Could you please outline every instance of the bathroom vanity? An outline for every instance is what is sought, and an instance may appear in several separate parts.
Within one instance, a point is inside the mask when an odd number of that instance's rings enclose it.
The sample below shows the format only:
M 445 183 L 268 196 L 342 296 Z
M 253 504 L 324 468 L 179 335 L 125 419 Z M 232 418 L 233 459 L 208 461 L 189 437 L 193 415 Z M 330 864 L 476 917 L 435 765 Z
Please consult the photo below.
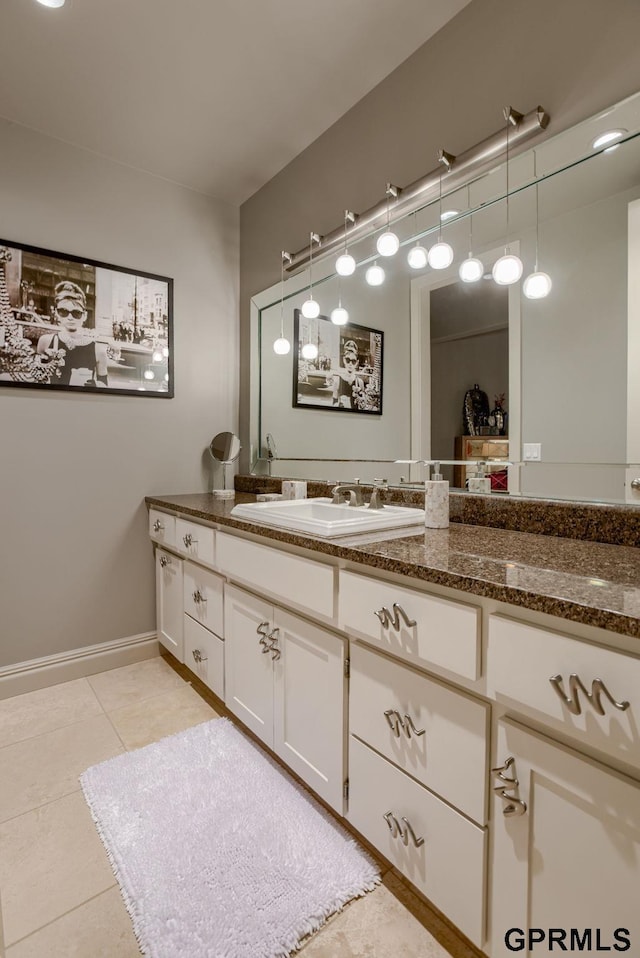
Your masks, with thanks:
M 632 955 L 640 946 L 640 732 L 640 552 L 635 548 L 456 523 L 445 530 L 408 529 L 329 539 L 270 528 L 232 518 L 231 503 L 198 494 L 147 498 L 150 534 L 156 554 L 159 641 L 223 700 L 228 708 L 340 815 L 365 837 L 479 949 L 494 958 L 511 954 L 518 935 L 509 929 L 553 929 L 569 946 L 573 929 L 595 952 L 630 939 Z

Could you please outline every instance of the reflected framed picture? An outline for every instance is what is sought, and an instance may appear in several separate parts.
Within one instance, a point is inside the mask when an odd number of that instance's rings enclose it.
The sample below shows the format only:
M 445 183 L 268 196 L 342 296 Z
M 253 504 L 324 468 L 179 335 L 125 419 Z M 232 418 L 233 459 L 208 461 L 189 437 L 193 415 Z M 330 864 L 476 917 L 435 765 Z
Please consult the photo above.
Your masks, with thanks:
M 297 308 L 294 313 L 293 374 L 293 406 L 303 408 L 322 408 L 334 411 L 373 415 L 382 415 L 383 355 L 383 332 L 357 324 L 335 325 L 325 316 L 307 319 Z
M 133 270 L 93 260 L 0 239 L 0 386 L 23 387 L 164 398 L 173 398 L 173 282 L 171 278 Z

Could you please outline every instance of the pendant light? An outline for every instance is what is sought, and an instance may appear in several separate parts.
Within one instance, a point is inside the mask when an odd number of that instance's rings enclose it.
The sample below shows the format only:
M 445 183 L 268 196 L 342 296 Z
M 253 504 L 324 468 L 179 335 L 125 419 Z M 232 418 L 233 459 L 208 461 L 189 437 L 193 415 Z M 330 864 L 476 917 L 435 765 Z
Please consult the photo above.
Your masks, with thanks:
M 506 238 L 504 255 L 495 262 L 492 272 L 494 281 L 499 285 L 511 285 L 517 282 L 522 275 L 523 267 L 521 259 L 516 255 L 511 253 L 509 247 L 509 138 L 510 126 L 518 124 L 521 114 L 514 112 L 510 106 L 504 109 L 504 115 L 506 123 Z
M 383 284 L 385 279 L 385 270 L 375 262 L 366 270 L 365 279 L 369 286 L 379 286 Z
M 341 279 L 338 275 L 338 306 L 333 309 L 330 315 L 331 322 L 337 326 L 343 326 L 349 321 L 349 314 L 346 308 L 342 307 L 341 296 Z
M 427 250 L 422 246 L 418 238 L 415 245 L 411 247 L 408 253 L 407 258 L 408 265 L 413 269 L 421 269 L 427 266 L 428 258 Z M 417 214 L 414 212 L 414 232 L 417 232 Z
M 344 251 L 337 259 L 335 264 L 336 272 L 341 276 L 348 276 L 353 274 L 356 268 L 356 263 L 354 257 L 348 252 L 347 243 L 347 234 L 348 222 L 355 223 L 355 214 L 349 210 L 345 210 L 344 237 Z
M 461 264 L 459 268 L 459 276 L 462 281 L 466 283 L 471 283 L 478 282 L 482 277 L 484 273 L 484 265 L 481 260 L 473 256 L 473 244 L 472 227 L 473 215 L 471 211 L 470 190 L 469 184 L 467 187 L 467 204 L 469 211 L 469 255 Z
M 454 255 L 452 247 L 447 243 L 442 240 L 442 167 L 441 165 L 439 176 L 439 206 L 438 229 L 438 241 L 429 249 L 428 256 L 428 264 L 434 269 L 444 269 L 451 265 Z M 439 163 L 449 166 L 450 156 L 444 151 L 440 151 Z
M 313 247 L 314 242 L 320 244 L 320 236 L 312 231 L 310 234 L 309 285 L 309 298 L 303 304 L 301 310 L 303 317 L 310 319 L 317 318 L 320 313 L 320 306 L 313 298 L 312 269 Z
M 534 169 L 535 189 L 536 211 L 536 231 L 535 254 L 535 263 L 534 272 L 528 275 L 524 281 L 523 286 L 523 293 L 529 299 L 541 299 L 546 297 L 552 289 L 552 282 L 550 276 L 545 272 L 539 271 L 538 266 L 539 232 L 539 214 L 538 191 L 539 186 L 537 177 L 536 158 L 536 153 L 534 150 Z
M 397 236 L 390 228 L 390 197 L 397 198 L 398 194 L 398 188 L 388 182 L 386 186 L 387 206 L 387 223 L 386 230 L 377 239 L 376 246 L 378 253 L 383 256 L 387 257 L 395 255 L 399 248 L 399 240 Z
M 280 316 L 280 337 L 274 342 L 273 346 L 274 352 L 278 355 L 285 355 L 289 353 L 290 349 L 290 342 L 284 335 L 284 309 L 283 305 L 284 297 L 284 266 L 285 262 L 291 262 L 292 258 L 291 254 L 282 250 L 281 257 L 281 293 Z

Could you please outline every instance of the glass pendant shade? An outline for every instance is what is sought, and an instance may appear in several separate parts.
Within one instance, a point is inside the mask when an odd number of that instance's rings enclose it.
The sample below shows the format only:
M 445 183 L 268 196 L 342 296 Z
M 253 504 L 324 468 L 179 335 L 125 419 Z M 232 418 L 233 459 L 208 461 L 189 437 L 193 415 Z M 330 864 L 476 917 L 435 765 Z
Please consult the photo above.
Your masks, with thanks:
M 163 359 L 163 355 L 161 351 L 157 350 L 153 352 L 153 362 L 156 363 L 161 363 Z
M 507 252 L 495 262 L 492 271 L 494 281 L 499 285 L 511 285 L 517 282 L 521 278 L 523 271 L 523 264 L 519 257 L 513 254 Z
M 471 283 L 478 282 L 482 277 L 484 273 L 484 266 L 481 260 L 470 255 L 462 262 L 459 268 L 459 276 L 462 281 L 466 283 Z
M 144 372 L 144 378 L 147 380 L 153 380 L 155 377 L 155 373 L 151 370 L 149 369 Z
M 348 322 L 349 316 L 348 311 L 340 305 L 332 311 L 330 316 L 332 323 L 338 326 L 344 325 Z
M 320 313 L 320 307 L 317 301 L 316 301 L 311 297 L 303 302 L 301 310 L 303 317 L 310 319 L 317 318 Z
M 552 286 L 552 281 L 549 275 L 542 271 L 535 271 L 527 276 L 523 284 L 523 292 L 526 297 L 530 299 L 540 299 L 546 297 L 550 293 Z
M 409 266 L 414 269 L 420 269 L 426 267 L 428 260 L 427 250 L 417 242 L 416 245 L 411 248 L 407 256 L 407 261 Z
M 395 255 L 399 248 L 399 240 L 395 233 L 388 230 L 379 236 L 376 243 L 376 247 L 380 255 L 385 256 L 390 256 Z
M 428 256 L 428 263 L 434 269 L 445 269 L 452 263 L 454 256 L 452 247 L 447 243 L 440 240 L 433 246 L 429 249 Z
M 342 276 L 348 276 L 354 274 L 356 267 L 356 263 L 354 258 L 347 252 L 345 252 L 337 258 L 335 266 L 337 273 Z
M 371 286 L 381 286 L 385 279 L 385 272 L 380 266 L 375 263 L 367 269 L 365 276 L 366 282 Z
M 38 0 L 38 2 L 45 6 L 52 8 L 58 8 L 63 6 L 66 0 Z
M 308 343 L 303 346 L 301 351 L 303 358 L 309 360 L 313 360 L 317 358 L 318 354 L 318 347 L 312 343 Z
M 273 346 L 274 352 L 278 355 L 285 355 L 289 353 L 290 349 L 290 344 L 288 340 L 284 337 L 280 337 L 274 342 Z

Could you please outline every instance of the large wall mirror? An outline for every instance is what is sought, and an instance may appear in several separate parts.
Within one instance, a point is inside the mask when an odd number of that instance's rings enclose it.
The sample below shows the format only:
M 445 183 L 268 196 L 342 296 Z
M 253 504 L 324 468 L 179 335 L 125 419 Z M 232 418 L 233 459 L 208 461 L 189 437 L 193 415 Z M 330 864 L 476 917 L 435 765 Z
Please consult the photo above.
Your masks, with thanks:
M 301 322 L 299 312 L 309 293 L 309 266 L 252 300 L 252 467 L 275 475 L 333 480 L 387 478 L 392 485 L 420 480 L 424 473 L 414 460 L 488 460 L 498 488 L 520 495 L 571 500 L 640 503 L 640 490 L 631 484 L 640 474 L 640 93 L 561 134 L 547 138 L 511 157 L 507 174 L 506 164 L 409 214 L 396 218 L 391 200 L 388 213 L 401 247 L 392 258 L 376 254 L 376 232 L 348 247 L 358 265 L 352 276 L 335 274 L 336 253 L 323 257 L 321 245 L 314 256 L 311 274 L 313 297 L 320 305 L 320 318 Z M 550 295 L 529 300 L 521 285 L 497 286 L 491 269 L 507 243 L 524 263 L 523 279 L 537 264 L 553 279 Z M 349 376 L 348 350 L 356 354 L 360 388 L 371 393 L 382 376 L 382 415 L 363 415 L 363 408 L 345 408 L 338 397 L 338 377 Z M 454 261 L 448 269 L 410 268 L 406 254 L 417 244 L 430 249 L 440 233 L 454 250 Z M 489 412 L 476 436 L 465 436 L 464 408 L 474 390 L 486 394 Z M 476 283 L 462 283 L 457 270 L 470 251 L 482 261 L 482 278 Z M 454 488 L 464 489 L 470 468 L 451 465 L 445 471 Z M 384 283 L 370 287 L 364 275 L 375 262 L 385 270 Z M 350 313 L 347 327 L 331 324 L 330 313 L 340 302 Z M 288 354 L 276 355 L 272 344 L 283 335 L 292 345 Z M 383 332 L 383 352 L 374 358 L 374 332 Z M 617 138 L 593 147 L 598 135 L 615 130 Z M 277 459 L 267 453 L 266 435 L 276 440 Z M 302 348 L 311 344 L 311 358 L 305 358 Z

